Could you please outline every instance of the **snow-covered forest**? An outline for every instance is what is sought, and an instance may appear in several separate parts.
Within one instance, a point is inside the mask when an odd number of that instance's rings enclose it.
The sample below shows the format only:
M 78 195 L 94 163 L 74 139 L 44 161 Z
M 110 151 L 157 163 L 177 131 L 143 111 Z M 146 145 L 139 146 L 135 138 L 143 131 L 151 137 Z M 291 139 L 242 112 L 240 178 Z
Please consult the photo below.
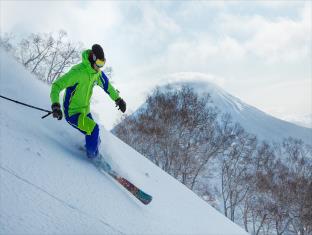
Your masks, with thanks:
M 113 131 L 117 136 L 181 182 L 223 213 L 233 221 L 241 225 L 249 232 L 253 234 L 308 234 L 312 232 L 311 221 L 312 202 L 311 198 L 312 188 L 312 147 L 300 139 L 289 136 L 277 143 L 257 139 L 257 133 L 248 134 L 240 124 L 234 122 L 228 113 L 220 113 L 209 95 L 201 96 L 188 86 L 183 84 L 180 88 L 169 86 L 156 88 L 152 94 L 148 97 L 144 106 L 132 115 L 126 117 Z

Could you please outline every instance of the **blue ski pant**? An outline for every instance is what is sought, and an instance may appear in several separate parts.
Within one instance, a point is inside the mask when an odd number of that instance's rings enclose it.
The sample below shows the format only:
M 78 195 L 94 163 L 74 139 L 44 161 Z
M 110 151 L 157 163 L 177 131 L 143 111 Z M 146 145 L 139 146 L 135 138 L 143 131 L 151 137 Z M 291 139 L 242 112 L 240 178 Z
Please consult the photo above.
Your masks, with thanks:
M 100 143 L 99 132 L 99 127 L 97 123 L 93 120 L 91 113 L 85 115 L 81 113 L 78 113 L 73 115 L 69 117 L 67 112 L 65 110 L 65 118 L 68 123 L 76 129 L 78 130 L 85 135 L 85 144 L 87 155 L 90 159 L 91 158 L 97 157 L 98 153 L 98 148 Z

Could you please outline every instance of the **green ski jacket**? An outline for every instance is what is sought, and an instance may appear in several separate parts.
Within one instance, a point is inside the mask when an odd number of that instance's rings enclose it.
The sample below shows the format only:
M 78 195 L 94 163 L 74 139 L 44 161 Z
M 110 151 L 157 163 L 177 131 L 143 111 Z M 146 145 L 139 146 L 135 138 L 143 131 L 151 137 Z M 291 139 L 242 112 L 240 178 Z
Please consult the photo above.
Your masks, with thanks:
M 93 91 L 93 86 L 98 85 L 103 88 L 106 93 L 109 94 L 110 98 L 115 101 L 119 98 L 119 93 L 110 83 L 107 77 L 104 72 L 98 72 L 93 69 L 88 59 L 91 50 L 86 50 L 82 52 L 82 62 L 74 66 L 65 74 L 57 79 L 52 85 L 50 96 L 52 104 L 55 103 L 59 103 L 59 95 L 62 90 L 66 89 L 65 96 L 64 94 L 63 108 L 65 115 L 70 117 L 75 114 L 80 113 L 87 115 L 90 111 L 90 102 Z

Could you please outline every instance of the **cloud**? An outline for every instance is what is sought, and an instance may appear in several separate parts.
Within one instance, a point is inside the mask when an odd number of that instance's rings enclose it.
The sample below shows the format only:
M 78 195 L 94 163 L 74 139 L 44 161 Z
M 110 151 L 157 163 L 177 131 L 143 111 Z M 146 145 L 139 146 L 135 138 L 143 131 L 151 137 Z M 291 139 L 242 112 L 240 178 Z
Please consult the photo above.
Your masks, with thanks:
M 108 35 L 117 29 L 122 20 L 122 16 L 118 4 L 110 1 L 88 1 L 86 5 L 82 7 L 76 8 L 70 17 L 71 21 L 66 27 L 72 31 L 72 35 L 76 37 L 85 42 L 90 42 L 90 44 L 94 42 L 100 42 L 111 40 Z M 64 18 L 66 18 L 66 14 L 64 14 Z
M 257 87 L 251 90 L 247 90 L 244 92 L 242 92 L 240 98 L 245 101 L 275 116 L 283 119 L 288 116 L 296 117 L 307 116 L 311 116 L 312 112 L 312 83 L 311 79 L 297 79 L 299 80 L 288 81 L 272 82 L 261 87 Z
M 311 56 L 311 23 L 312 19 L 311 14 L 311 3 L 306 3 L 299 14 L 299 20 L 283 17 L 279 17 L 272 19 L 258 15 L 246 16 L 242 16 L 230 14 L 222 15 L 220 19 L 222 30 L 226 33 L 240 39 L 240 46 L 246 51 L 252 55 L 269 62 L 288 61 L 293 61 Z
M 295 1 L 291 1 L 287 0 L 281 1 L 283 0 L 275 1 L 269 1 L 257 0 L 252 2 L 253 5 L 257 5 L 259 7 L 263 7 L 271 9 L 276 9 L 287 8 L 291 7 L 292 8 L 299 6 L 297 5 L 303 2 Z M 238 0 L 237 3 L 239 3 Z
M 211 74 L 202 73 L 198 72 L 179 72 L 177 73 L 173 73 L 164 75 L 163 78 L 163 82 L 164 84 L 168 83 L 172 83 L 184 81 L 189 82 L 187 81 L 193 82 L 191 81 L 197 82 L 195 81 L 210 82 L 216 84 L 222 87 L 223 86 L 225 82 L 224 78 L 219 77 Z
M 156 6 L 158 5 L 148 4 L 144 2 L 140 2 L 140 4 L 127 4 L 125 8 L 130 11 L 135 11 L 136 15 L 132 17 L 135 19 L 124 17 L 124 26 L 121 30 L 122 34 L 127 36 L 127 40 L 130 40 L 130 43 L 137 44 L 139 42 L 141 47 L 148 48 L 152 50 L 156 50 L 163 46 L 164 43 L 173 35 L 180 32 L 180 26 L 176 23 L 174 19 L 159 7 Z
M 101 38 L 99 36 L 112 29 L 119 23 L 121 17 L 118 4 L 110 1 L 93 1 L 79 3 L 75 1 L 1 1 L 1 28 L 2 32 L 12 32 L 19 34 L 34 32 L 55 32 L 61 29 L 63 29 L 67 31 L 73 39 L 81 41 L 90 41 L 90 39 Z
M 222 11 L 198 33 L 196 30 L 191 34 L 186 33 L 181 24 L 180 26 L 181 34 L 177 33 L 177 35 L 173 38 L 167 35 L 167 40 L 163 40 L 167 45 L 164 51 L 148 65 L 154 72 L 157 67 L 165 72 L 188 71 L 214 72 L 217 70 L 221 71 L 222 67 L 226 67 L 238 65 L 258 68 L 265 64 L 282 64 L 295 63 L 309 59 L 311 56 L 311 4 L 305 4 L 302 8 L 298 7 L 298 17 L 293 18 L 282 17 L 278 16 L 273 18 L 255 14 L 249 15 L 241 15 Z M 191 15 L 192 10 L 198 10 L 198 4 L 187 11 L 182 8 L 181 13 Z M 211 28 L 218 28 L 217 32 L 210 31 Z M 204 27 L 204 25 L 196 25 L 196 27 Z M 270 8 L 277 9 L 275 5 Z M 146 33 L 143 29 L 142 34 Z
M 163 71 L 165 73 L 193 71 L 207 73 L 212 73 L 227 65 L 225 64 L 236 63 L 245 59 L 246 51 L 235 38 L 227 36 L 217 39 L 213 38 L 210 34 L 204 33 L 192 38 L 184 38 L 169 42 L 165 52 L 160 57 L 156 58 L 150 66 L 154 65 L 159 67 L 159 71 Z

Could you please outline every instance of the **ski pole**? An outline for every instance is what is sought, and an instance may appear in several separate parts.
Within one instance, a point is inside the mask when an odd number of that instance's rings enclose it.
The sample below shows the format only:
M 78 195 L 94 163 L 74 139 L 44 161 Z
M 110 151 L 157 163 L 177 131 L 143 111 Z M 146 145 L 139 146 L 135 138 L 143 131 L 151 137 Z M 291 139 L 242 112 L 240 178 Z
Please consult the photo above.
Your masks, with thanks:
M 54 112 L 48 111 L 50 112 L 45 115 L 41 117 L 43 119 L 52 114 Z
M 19 104 L 35 109 L 46 112 L 48 113 L 40 118 L 43 118 L 41 119 L 45 118 L 51 114 L 52 114 L 52 111 L 44 109 L 34 106 L 28 104 L 12 99 L 9 98 L 4 96 L 0 95 L 1 98 L 14 102 L 18 104 Z

